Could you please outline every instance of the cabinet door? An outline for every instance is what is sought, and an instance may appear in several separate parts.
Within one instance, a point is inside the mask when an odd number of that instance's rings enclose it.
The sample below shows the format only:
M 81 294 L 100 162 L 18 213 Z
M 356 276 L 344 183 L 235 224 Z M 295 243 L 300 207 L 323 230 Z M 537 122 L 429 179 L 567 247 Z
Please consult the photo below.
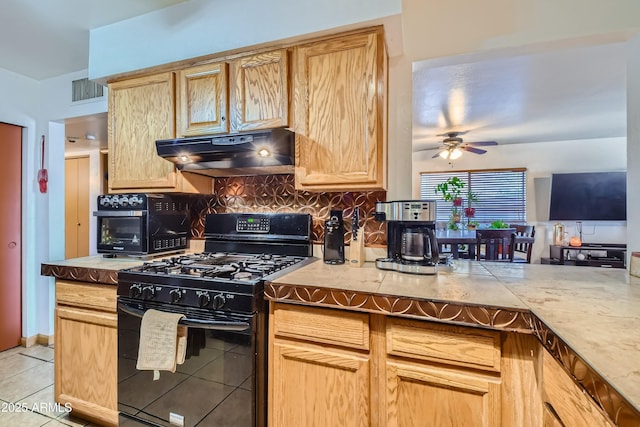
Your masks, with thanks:
M 369 400 L 369 357 L 353 352 L 333 350 L 301 343 L 288 343 L 284 341 L 273 344 L 272 350 L 272 371 L 269 376 L 269 386 L 271 390 L 269 402 L 269 425 L 281 427 L 324 427 L 329 426 L 352 427 L 365 427 L 370 425 Z
M 554 358 L 547 352 L 543 353 L 543 397 L 545 404 L 545 421 L 546 425 L 555 426 L 550 420 L 556 417 L 563 427 L 581 427 L 585 426 L 596 427 L 610 427 L 614 425 L 595 403 L 571 378 Z
M 118 425 L 117 395 L 117 313 L 88 310 L 67 306 L 58 306 L 55 310 L 55 338 L 54 391 L 56 401 L 62 404 L 71 403 L 73 412 L 85 418 L 98 422 L 102 425 L 114 426 Z
M 501 421 L 500 408 L 500 380 L 494 377 L 465 371 L 432 366 L 427 364 L 411 363 L 395 360 L 389 360 L 386 365 L 387 375 L 387 427 L 445 426 L 468 427 L 476 426 L 489 427 L 499 426 Z
M 178 71 L 177 75 L 178 81 L 177 106 L 177 136 L 185 136 L 202 135 L 228 132 L 227 107 L 227 63 L 221 62 L 192 67 Z
M 127 80 L 110 84 L 109 89 L 109 189 L 114 190 L 160 189 L 171 190 L 177 187 L 177 175 L 173 164 L 157 155 L 155 140 L 175 137 L 175 116 L 174 75 L 170 72 L 160 74 Z
M 376 31 L 326 40 L 298 47 L 295 52 L 294 90 L 296 145 L 296 164 L 295 169 L 296 187 L 305 190 L 377 189 L 386 187 L 386 54 L 381 32 Z
M 288 90 L 288 66 L 287 51 L 283 49 L 240 58 L 231 64 L 230 98 L 231 126 L 232 131 L 243 131 L 288 126 L 289 91 Z

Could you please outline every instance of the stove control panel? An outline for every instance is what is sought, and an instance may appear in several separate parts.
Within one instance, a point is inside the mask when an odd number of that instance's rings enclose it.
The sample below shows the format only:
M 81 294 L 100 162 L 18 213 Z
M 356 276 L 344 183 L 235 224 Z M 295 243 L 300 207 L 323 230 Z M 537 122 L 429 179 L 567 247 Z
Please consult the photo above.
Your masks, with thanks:
M 268 233 L 270 230 L 270 221 L 269 217 L 263 216 L 242 216 L 237 219 L 236 226 L 236 232 L 263 233 Z
M 126 283 L 122 282 L 118 284 L 119 289 L 117 294 L 139 301 L 151 301 L 159 303 L 220 311 L 233 311 L 245 313 L 252 313 L 254 301 L 252 295 L 216 290 L 196 289 L 179 286 L 163 285 L 139 282 Z

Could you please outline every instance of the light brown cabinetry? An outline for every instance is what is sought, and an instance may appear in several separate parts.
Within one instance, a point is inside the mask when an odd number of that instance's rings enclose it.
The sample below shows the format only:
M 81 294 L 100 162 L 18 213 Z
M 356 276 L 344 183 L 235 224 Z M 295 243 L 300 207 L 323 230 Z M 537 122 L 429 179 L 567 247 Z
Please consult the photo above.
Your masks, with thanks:
M 386 188 L 387 80 L 387 57 L 382 30 L 378 29 L 300 45 L 295 48 L 293 84 L 294 90 L 294 118 L 296 137 L 296 156 L 295 181 L 297 189 L 322 191 L 331 190 L 380 189 Z
M 545 350 L 543 357 L 543 389 L 544 411 L 544 427 L 581 427 L 585 426 L 594 427 L 613 427 L 614 425 L 610 420 L 597 406 L 592 400 L 571 378 L 555 359 Z
M 179 173 L 172 163 L 158 156 L 155 147 L 155 140 L 175 137 L 175 84 L 173 71 L 153 75 L 125 80 L 109 84 L 109 108 L 108 120 L 109 142 L 109 192 L 153 191 L 194 193 L 195 192 L 211 193 L 211 179 L 196 175 Z
M 177 75 L 178 82 L 177 101 L 177 114 L 176 119 L 178 137 L 229 132 L 229 126 L 227 117 L 228 81 L 228 66 L 226 62 L 219 62 L 178 70 Z
M 56 401 L 62 404 L 71 403 L 73 414 L 102 425 L 115 427 L 118 423 L 117 396 L 117 334 L 116 287 L 80 282 L 72 282 L 56 279 L 56 289 L 54 367 L 54 392 Z
M 396 427 L 424 425 L 425 421 L 434 426 L 499 426 L 501 420 L 500 336 L 498 332 L 477 330 L 399 319 L 388 318 L 386 329 L 387 356 L 386 365 L 387 391 L 386 399 L 387 409 L 386 425 Z
M 272 305 L 269 365 L 269 397 L 268 424 L 281 427 L 366 426 L 370 426 L 370 407 L 369 398 L 371 367 L 369 351 L 369 333 L 368 314 L 343 312 L 344 316 L 338 316 L 333 310 L 280 305 Z
M 289 108 L 289 91 L 288 54 L 286 48 L 242 57 L 231 62 L 230 101 L 231 125 L 232 131 L 246 131 L 288 126 Z

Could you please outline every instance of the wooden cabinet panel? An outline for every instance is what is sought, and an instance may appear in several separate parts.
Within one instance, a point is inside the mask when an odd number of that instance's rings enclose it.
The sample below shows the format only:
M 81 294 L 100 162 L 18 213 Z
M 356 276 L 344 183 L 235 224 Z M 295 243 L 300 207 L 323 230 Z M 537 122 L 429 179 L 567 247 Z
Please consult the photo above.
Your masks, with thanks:
M 296 187 L 300 189 L 328 190 L 385 188 L 386 183 L 386 53 L 381 30 L 331 39 L 297 47 L 295 51 L 294 94 L 294 105 L 296 140 Z
M 269 425 L 281 427 L 323 427 L 327 426 L 356 427 L 365 427 L 370 425 L 369 416 L 369 363 L 367 355 L 329 350 L 309 345 L 278 342 L 273 345 L 272 357 L 273 371 L 278 374 L 269 377 L 269 385 L 271 392 L 269 399 Z
M 116 313 L 116 286 L 90 284 L 90 283 L 68 281 L 61 279 L 56 279 L 56 303 L 74 307 L 102 310 Z
M 111 287 L 87 284 L 79 284 L 78 295 L 72 296 L 71 282 L 56 283 L 57 302 L 55 313 L 55 333 L 54 392 L 56 401 L 62 404 L 70 403 L 74 414 L 103 425 L 115 427 L 118 423 L 117 398 L 117 315 L 115 311 L 116 287 Z M 114 308 L 107 311 L 95 310 L 63 305 L 67 301 L 76 306 L 84 298 L 88 297 L 90 288 L 100 294 L 90 305 Z
M 402 361 L 388 361 L 387 366 L 387 427 L 436 426 L 440 427 L 449 426 L 470 427 L 474 426 L 491 427 L 500 426 L 500 380 L 489 376 L 431 366 L 427 364 L 409 363 Z
M 274 335 L 281 337 L 310 340 L 323 343 L 365 349 L 369 349 L 369 327 L 367 314 L 316 308 L 280 305 L 274 310 L 273 319 Z
M 466 367 L 500 372 L 500 336 L 498 332 L 436 324 L 402 319 L 389 319 L 387 323 L 387 350 L 389 354 L 393 355 L 420 359 Z
M 174 75 L 170 72 L 109 84 L 109 188 L 115 190 L 125 190 L 143 188 L 170 189 L 175 188 L 177 184 L 174 165 L 158 156 L 155 145 L 157 139 L 173 138 L 175 134 L 175 118 Z
M 227 81 L 228 67 L 226 62 L 220 62 L 184 69 L 177 72 L 178 85 L 177 98 L 177 136 L 187 136 L 228 132 L 229 128 L 227 116 L 227 91 L 228 85 Z
M 543 355 L 543 396 L 545 408 L 545 425 L 553 426 L 560 422 L 563 427 L 612 427 L 613 423 L 609 419 L 592 400 L 571 378 L 551 355 L 545 351 Z
M 231 63 L 230 99 L 231 127 L 232 131 L 243 131 L 288 126 L 289 93 L 288 86 L 288 58 L 286 49 L 281 49 L 240 58 Z

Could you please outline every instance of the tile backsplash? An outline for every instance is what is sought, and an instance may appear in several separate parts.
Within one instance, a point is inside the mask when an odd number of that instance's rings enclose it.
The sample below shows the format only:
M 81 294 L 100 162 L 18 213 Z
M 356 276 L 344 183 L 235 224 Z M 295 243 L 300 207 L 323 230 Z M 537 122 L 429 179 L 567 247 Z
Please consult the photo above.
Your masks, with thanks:
M 295 190 L 293 175 L 266 175 L 262 176 L 251 176 L 215 178 L 214 195 L 189 196 L 191 220 L 191 237 L 195 239 L 204 239 L 205 215 L 211 213 L 244 212 L 258 213 L 285 212 L 308 213 L 313 217 L 313 239 L 315 243 L 322 244 L 324 223 L 331 210 L 343 210 L 343 214 L 346 233 L 345 238 L 346 243 L 351 239 L 351 221 L 354 207 L 360 207 L 360 226 L 364 228 L 366 246 L 386 245 L 385 224 L 377 221 L 373 218 L 376 202 L 386 200 L 386 191 L 348 192 L 312 192 Z

